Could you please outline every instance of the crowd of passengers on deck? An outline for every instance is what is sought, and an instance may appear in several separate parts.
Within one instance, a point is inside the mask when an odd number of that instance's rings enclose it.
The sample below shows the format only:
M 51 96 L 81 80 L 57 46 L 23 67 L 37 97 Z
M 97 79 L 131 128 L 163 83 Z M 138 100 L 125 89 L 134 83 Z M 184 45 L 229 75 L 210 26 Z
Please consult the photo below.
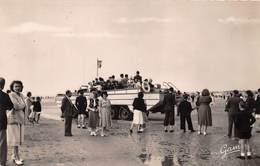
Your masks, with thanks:
M 143 80 L 141 75 L 139 71 L 137 71 L 135 76 L 129 78 L 128 74 L 120 74 L 120 78 L 118 79 L 116 79 L 114 75 L 110 76 L 107 80 L 103 80 L 105 79 L 101 77 L 97 78 L 91 82 L 88 83 L 89 89 L 90 90 L 94 88 L 95 88 L 98 90 L 106 90 L 125 89 L 129 89 L 134 88 L 141 89 L 147 92 L 153 92 L 155 88 L 152 79 L 145 79 Z

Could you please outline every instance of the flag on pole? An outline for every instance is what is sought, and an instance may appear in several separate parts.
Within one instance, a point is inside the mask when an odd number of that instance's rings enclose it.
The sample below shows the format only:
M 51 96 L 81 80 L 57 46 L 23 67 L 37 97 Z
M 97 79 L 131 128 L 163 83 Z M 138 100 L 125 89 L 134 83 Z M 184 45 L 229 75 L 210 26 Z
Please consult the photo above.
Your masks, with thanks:
M 97 60 L 97 67 L 100 68 L 102 67 L 102 60 Z

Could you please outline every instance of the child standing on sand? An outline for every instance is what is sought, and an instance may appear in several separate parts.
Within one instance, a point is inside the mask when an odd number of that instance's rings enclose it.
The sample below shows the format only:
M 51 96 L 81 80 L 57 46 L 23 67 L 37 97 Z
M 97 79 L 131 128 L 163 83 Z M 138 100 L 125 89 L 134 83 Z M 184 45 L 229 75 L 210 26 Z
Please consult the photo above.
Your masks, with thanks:
M 182 129 L 184 133 L 185 131 L 186 133 L 185 121 L 187 121 L 188 127 L 188 129 L 192 132 L 196 131 L 193 128 L 191 117 L 191 113 L 193 109 L 191 104 L 188 100 L 188 95 L 184 95 L 183 97 L 183 101 L 181 101 L 179 105 L 180 117 L 180 129 Z
M 36 101 L 33 102 L 33 111 L 35 114 L 34 113 L 35 117 L 33 118 L 35 118 L 35 122 L 38 124 L 40 119 L 40 115 L 42 110 L 41 103 L 41 98 L 40 97 L 36 97 Z
M 245 155 L 247 155 L 247 158 L 250 159 L 252 158 L 251 146 L 250 145 L 249 140 L 251 137 L 252 136 L 251 133 L 253 123 L 256 121 L 250 110 L 244 101 L 241 101 L 239 104 L 240 111 L 235 114 L 235 126 L 237 130 L 237 135 L 240 140 L 238 141 L 240 142 L 241 154 L 239 158 L 244 159 L 245 159 Z
M 99 120 L 97 106 L 97 99 L 96 99 L 94 94 L 91 95 L 93 96 L 91 96 L 89 101 L 90 101 L 88 108 L 89 116 L 89 123 L 88 125 L 91 131 L 90 130 L 90 134 L 91 136 L 95 136 L 97 135 L 96 133 L 96 129 L 98 126 Z

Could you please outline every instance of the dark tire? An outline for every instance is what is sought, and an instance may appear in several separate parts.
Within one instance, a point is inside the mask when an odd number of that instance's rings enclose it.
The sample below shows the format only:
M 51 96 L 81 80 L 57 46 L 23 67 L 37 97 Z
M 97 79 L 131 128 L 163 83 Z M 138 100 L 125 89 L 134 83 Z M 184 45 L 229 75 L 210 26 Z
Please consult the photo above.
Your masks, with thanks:
M 123 107 L 121 107 L 120 110 L 120 116 L 122 120 L 129 120 L 130 118 L 130 114 L 131 114 L 129 110 L 127 108 Z
M 112 119 L 116 119 L 116 116 L 115 109 L 111 108 L 111 115 Z

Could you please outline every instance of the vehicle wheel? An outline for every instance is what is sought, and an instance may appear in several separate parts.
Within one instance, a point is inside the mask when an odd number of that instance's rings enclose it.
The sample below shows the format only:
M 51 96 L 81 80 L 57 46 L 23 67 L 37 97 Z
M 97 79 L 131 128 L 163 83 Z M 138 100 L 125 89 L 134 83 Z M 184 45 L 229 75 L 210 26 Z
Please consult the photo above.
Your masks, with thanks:
M 130 116 L 130 111 L 127 109 L 123 107 L 121 107 L 120 110 L 120 115 L 122 120 L 128 120 Z
M 111 108 L 111 115 L 112 119 L 115 119 L 116 117 L 115 109 Z

